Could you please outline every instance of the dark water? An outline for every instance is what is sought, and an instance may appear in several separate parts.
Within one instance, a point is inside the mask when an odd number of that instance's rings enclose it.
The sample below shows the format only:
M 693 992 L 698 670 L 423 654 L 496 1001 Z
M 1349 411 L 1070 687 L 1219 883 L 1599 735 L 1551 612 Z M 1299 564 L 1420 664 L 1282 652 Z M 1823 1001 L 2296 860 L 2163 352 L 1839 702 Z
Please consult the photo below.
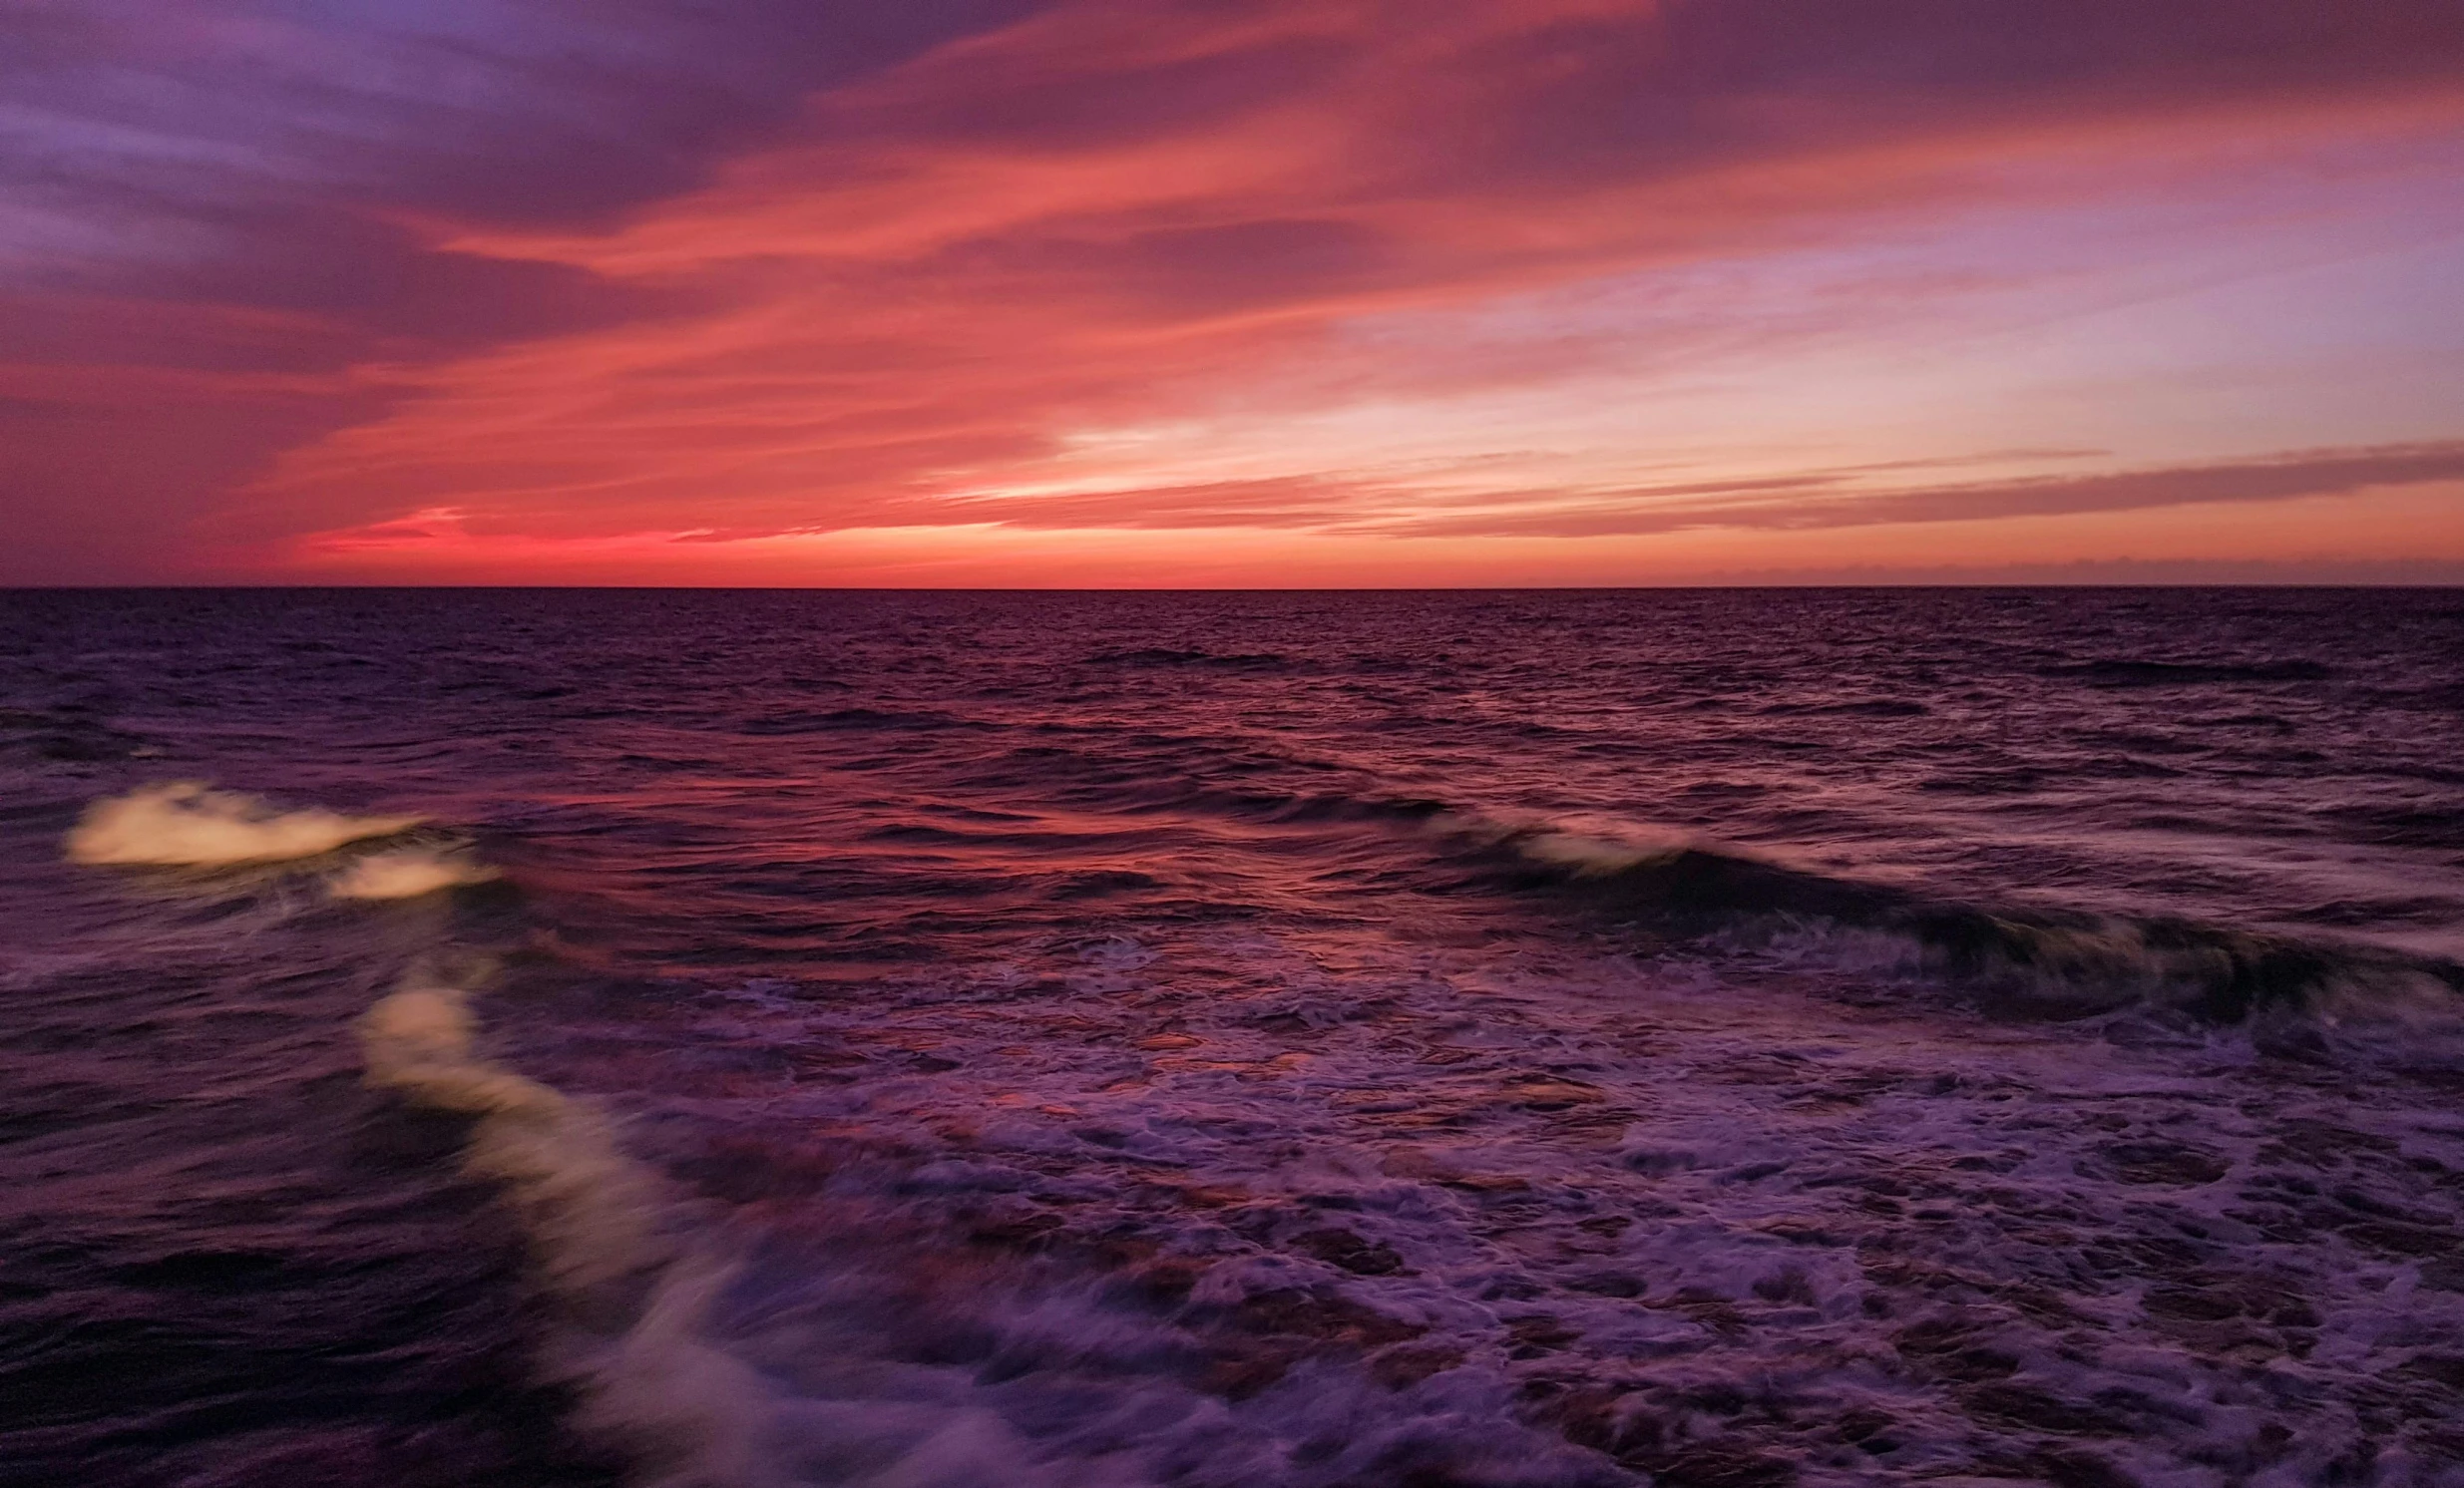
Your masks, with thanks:
M 505 591 L 0 594 L 0 1480 L 97 1485 L 1561 1485 L 2464 1483 L 2464 594 L 2436 590 L 1027 595 Z

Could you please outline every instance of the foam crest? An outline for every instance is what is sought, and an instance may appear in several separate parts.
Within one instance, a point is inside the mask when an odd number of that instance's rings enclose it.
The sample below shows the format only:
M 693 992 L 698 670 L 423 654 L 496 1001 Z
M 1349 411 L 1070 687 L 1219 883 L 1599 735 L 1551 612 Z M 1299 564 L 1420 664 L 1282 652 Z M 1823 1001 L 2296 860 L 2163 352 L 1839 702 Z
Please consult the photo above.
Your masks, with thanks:
M 95 802 L 64 841 L 69 860 L 92 865 L 211 867 L 278 862 L 320 856 L 353 842 L 397 834 L 421 824 L 417 816 L 355 817 L 315 808 L 286 811 L 245 793 L 216 790 L 198 782 L 167 782 L 142 787 L 126 795 Z
M 490 882 L 498 877 L 496 870 L 454 851 L 423 847 L 406 847 L 361 857 L 330 881 L 327 892 L 335 899 L 362 901 L 386 901 L 412 899 L 455 888 Z
M 1515 840 L 1516 851 L 1533 862 L 1569 870 L 1579 877 L 1606 876 L 1672 860 L 1683 850 L 1683 844 L 1674 841 L 1653 845 L 1637 845 L 1566 832 L 1547 831 L 1530 834 Z
M 541 1285 L 571 1318 L 548 1342 L 542 1371 L 580 1392 L 575 1424 L 632 1459 L 632 1480 L 651 1488 L 782 1488 L 816 1479 L 789 1464 L 798 1457 L 864 1461 L 861 1474 L 830 1473 L 825 1480 L 908 1488 L 1013 1481 L 1019 1443 L 1005 1436 L 995 1452 L 954 1452 L 952 1422 L 936 1411 L 908 1430 L 896 1406 L 875 1402 L 844 1421 L 818 1422 L 809 1403 L 784 1437 L 781 1400 L 767 1377 L 708 1334 L 708 1313 L 735 1273 L 705 1245 L 678 1243 L 662 1227 L 678 1215 L 662 1181 L 622 1151 L 607 1118 L 594 1108 L 482 1055 L 471 990 L 417 974 L 362 1015 L 358 1025 L 368 1082 L 422 1107 L 476 1118 L 462 1161 L 466 1173 L 497 1185 L 527 1238 Z
M 498 1184 L 519 1216 L 550 1290 L 573 1299 L 659 1265 L 672 1255 L 656 1230 L 661 1198 L 651 1177 L 621 1152 L 605 1117 L 592 1107 L 484 1057 L 475 1048 L 476 1023 L 467 989 L 415 980 L 372 1006 L 358 1024 L 368 1081 L 423 1107 L 477 1118 L 465 1155 L 466 1171 Z
M 1730 946 L 1783 943 L 1851 971 L 1887 970 L 1941 977 L 2013 1010 L 2067 1015 L 2140 1003 L 2174 1006 L 2216 1023 L 2238 1022 L 2270 1008 L 2381 1022 L 2392 1017 L 2451 1025 L 2464 984 L 2464 962 L 2277 930 L 2070 907 L 1971 900 L 1912 884 L 1865 877 L 1770 852 L 1619 823 L 1594 831 L 1591 823 L 1464 813 L 1436 816 L 1427 826 L 1470 861 L 1504 869 L 1513 888 L 1553 888 L 1578 902 L 1656 921 L 1667 930 Z
M 525 1234 L 541 1285 L 574 1319 L 551 1340 L 546 1372 L 576 1386 L 584 1397 L 577 1424 L 634 1456 L 639 1481 L 664 1488 L 755 1488 L 783 1481 L 767 1463 L 769 1389 L 756 1371 L 703 1338 L 703 1316 L 729 1270 L 706 1254 L 675 1244 L 662 1230 L 670 1201 L 657 1177 L 623 1153 L 607 1118 L 596 1109 L 480 1054 L 472 990 L 416 974 L 362 1015 L 358 1025 L 368 1083 L 422 1107 L 476 1118 L 464 1155 L 464 1171 L 497 1186 Z
M 619 1446 L 633 1460 L 633 1480 L 649 1488 L 784 1488 L 789 1481 L 775 1466 L 769 1438 L 774 1389 L 759 1372 L 705 1337 L 705 1317 L 729 1272 L 700 1258 L 686 1258 L 664 1272 L 624 1330 L 612 1334 L 569 1333 L 555 1344 L 547 1373 L 581 1386 L 583 1398 L 574 1423 L 599 1439 Z

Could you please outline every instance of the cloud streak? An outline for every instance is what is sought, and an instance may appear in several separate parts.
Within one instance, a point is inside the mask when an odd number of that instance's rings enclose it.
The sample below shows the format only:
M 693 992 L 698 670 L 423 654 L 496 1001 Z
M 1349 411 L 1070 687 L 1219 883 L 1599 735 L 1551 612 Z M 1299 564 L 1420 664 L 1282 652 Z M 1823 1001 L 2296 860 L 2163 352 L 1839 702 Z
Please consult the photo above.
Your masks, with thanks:
M 1667 533 L 1699 528 L 1795 530 L 1857 526 L 1985 521 L 2215 504 L 2276 502 L 2352 495 L 2384 488 L 2464 482 L 2464 441 L 2365 449 L 2293 451 L 2251 460 L 2094 474 L 1874 491 L 1845 490 L 1848 472 L 1736 485 L 1727 501 L 1701 502 L 1701 488 L 1639 488 L 1575 505 L 1557 502 L 1532 511 L 1517 503 L 1469 516 L 1415 517 L 1376 524 L 1377 530 L 1399 536 L 1579 538 Z
M 19 417 L 0 416 L 0 479 L 32 576 L 172 573 L 188 556 L 181 531 L 285 450 L 378 416 L 402 387 L 395 374 L 501 345 L 641 320 L 674 309 L 656 293 L 564 265 L 455 252 L 440 239 L 475 225 L 540 227 L 600 224 L 695 186 L 718 162 L 794 121 L 805 97 L 1026 12 L 1024 0 L 930 0 L 877 12 L 758 2 L 691 11 L 639 1 L 293 6 L 259 0 L 202 8 L 160 0 L 27 0 L 0 21 L 0 395 L 19 388 Z M 64 422 L 76 408 L 108 427 L 106 438 Z M 164 370 L 194 373 L 183 392 L 166 396 Z M 268 372 L 295 379 L 272 399 L 258 381 Z M 66 379 L 82 389 L 66 400 L 45 390 Z
M 1767 449 L 1671 450 L 1664 434 L 1549 434 L 1632 401 L 1718 396 L 1802 419 L 1767 383 L 1798 348 L 1873 332 L 1863 304 L 1728 315 L 1726 361 L 1696 359 L 1652 285 L 1829 253 L 1841 266 L 1973 209 L 2075 213 L 2267 175 L 2272 157 L 2464 179 L 2464 19 L 2447 0 L 2187 0 L 2160 8 L 2109 0 L 1497 0 L 1430 8 L 1391 0 L 958 0 L 885 7 L 756 0 L 687 9 L 635 0 L 177 8 L 162 0 L 44 0 L 0 21 L 13 150 L 1 155 L 0 478 L 25 520 L 20 572 L 172 574 L 205 559 L 260 573 L 417 512 L 453 511 L 458 542 L 552 546 L 690 532 L 699 543 L 912 527 L 1552 538 L 2077 514 L 2422 482 L 2443 448 L 2356 428 L 2348 454 L 2230 459 L 2137 449 L 2145 474 L 2036 475 L 2060 456 L 2012 457 L 1996 480 L 1881 490 L 1848 465 L 1920 467 L 1997 433 L 1917 430 L 1855 448 L 1814 426 Z M 1992 266 L 1914 262 L 1896 280 L 1912 305 L 1949 304 L 1981 282 L 2063 279 L 2023 231 Z M 1486 450 L 1468 449 L 1462 399 L 1483 399 Z M 1337 411 L 1378 434 L 1309 442 Z M 1469 316 L 1518 327 L 1504 340 L 1459 340 Z M 1483 472 L 1482 457 L 1531 448 L 1528 471 Z M 1526 306 L 1555 296 L 1572 325 L 1540 328 Z M 1252 431 L 1206 443 L 1172 433 L 1201 424 Z M 1376 441 L 1441 451 L 1415 466 Z M 1818 466 L 1785 445 L 1833 444 Z

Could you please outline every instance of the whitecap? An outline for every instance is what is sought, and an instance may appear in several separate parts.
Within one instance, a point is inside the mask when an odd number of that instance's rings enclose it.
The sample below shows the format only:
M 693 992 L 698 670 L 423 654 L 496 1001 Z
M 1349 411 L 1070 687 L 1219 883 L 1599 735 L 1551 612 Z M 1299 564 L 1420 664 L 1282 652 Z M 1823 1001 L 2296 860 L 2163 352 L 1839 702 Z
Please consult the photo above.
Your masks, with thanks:
M 276 862 L 319 856 L 356 841 L 393 835 L 421 824 L 417 816 L 349 816 L 314 807 L 288 812 L 247 794 L 217 790 L 197 782 L 169 782 L 145 786 L 126 795 L 94 802 L 64 842 L 69 860 L 92 865 L 212 867 Z
M 497 871 L 458 852 L 424 847 L 407 847 L 360 857 L 330 881 L 327 892 L 335 899 L 368 901 L 413 899 L 446 890 L 488 882 L 498 878 Z

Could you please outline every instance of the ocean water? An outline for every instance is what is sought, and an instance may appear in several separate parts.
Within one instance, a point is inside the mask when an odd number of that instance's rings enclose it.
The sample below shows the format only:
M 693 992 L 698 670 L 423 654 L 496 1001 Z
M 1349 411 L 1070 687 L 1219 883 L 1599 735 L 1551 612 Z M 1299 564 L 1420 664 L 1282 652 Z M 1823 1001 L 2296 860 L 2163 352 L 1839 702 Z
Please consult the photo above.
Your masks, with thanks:
M 1946 1484 L 2464 1484 L 2464 594 L 2448 591 L 1844 591 L 1171 595 L 584 591 L 0 593 L 0 1480 L 10 1484 L 990 1488 Z

